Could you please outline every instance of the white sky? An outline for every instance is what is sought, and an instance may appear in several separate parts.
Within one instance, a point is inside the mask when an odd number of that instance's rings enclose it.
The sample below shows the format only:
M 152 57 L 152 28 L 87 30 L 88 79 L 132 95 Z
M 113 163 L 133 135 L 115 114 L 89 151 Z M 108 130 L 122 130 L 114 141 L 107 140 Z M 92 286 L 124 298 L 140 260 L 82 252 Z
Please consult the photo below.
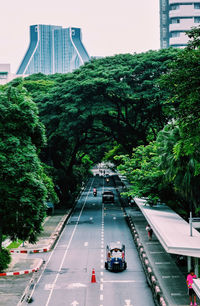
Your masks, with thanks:
M 46 24 L 59 25 L 65 27 L 80 27 L 82 30 L 82 40 L 90 56 L 108 56 L 121 53 L 129 53 L 146 51 L 150 49 L 159 49 L 159 0 L 67 0 L 0 0 L 0 63 L 10 63 L 12 72 L 16 71 L 29 45 L 29 26 L 35 24 Z

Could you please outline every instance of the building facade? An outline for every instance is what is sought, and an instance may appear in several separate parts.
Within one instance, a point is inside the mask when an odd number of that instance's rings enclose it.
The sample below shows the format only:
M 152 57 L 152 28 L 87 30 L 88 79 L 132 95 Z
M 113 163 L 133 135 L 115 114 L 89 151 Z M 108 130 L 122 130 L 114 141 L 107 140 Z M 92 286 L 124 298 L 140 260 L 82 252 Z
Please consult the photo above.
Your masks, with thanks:
M 180 48 L 184 48 L 187 44 L 188 40 L 188 37 L 185 32 L 189 30 L 193 27 L 200 25 L 200 0 L 160 0 L 160 44 L 161 48 L 176 47 Z
M 18 77 L 20 76 L 12 73 L 11 72 L 11 66 L 10 64 L 6 64 L 0 63 L 0 85 L 4 85 L 8 83 L 14 79 Z
M 78 68 L 90 59 L 90 58 L 82 42 L 81 35 L 81 28 L 62 28 L 61 26 L 47 25 L 31 25 L 30 28 L 30 44 L 28 49 L 23 59 L 17 72 L 17 74 L 24 75 L 28 75 L 41 72 L 45 74 L 64 73 L 71 72 Z

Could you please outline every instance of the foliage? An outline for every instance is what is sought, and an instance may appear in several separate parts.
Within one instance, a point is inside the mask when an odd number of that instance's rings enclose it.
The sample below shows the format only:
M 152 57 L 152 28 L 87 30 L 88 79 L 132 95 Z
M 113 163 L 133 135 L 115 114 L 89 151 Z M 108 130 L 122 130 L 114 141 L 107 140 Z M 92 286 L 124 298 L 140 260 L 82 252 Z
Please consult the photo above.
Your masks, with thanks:
M 115 157 L 116 159 L 120 159 L 122 163 L 118 166 L 118 170 L 120 171 L 122 175 L 126 175 L 126 176 L 131 184 L 131 188 L 129 194 L 134 197 L 147 197 L 148 203 L 153 204 L 159 199 L 163 190 L 163 179 L 164 171 L 160 170 L 158 166 L 160 162 L 160 157 L 157 152 L 157 145 L 155 141 L 146 146 L 140 146 L 133 150 L 133 153 L 131 157 L 127 156 L 123 156 Z
M 23 83 L 39 107 L 40 117 L 47 130 L 48 147 L 41 152 L 41 159 L 53 169 L 53 176 L 60 202 L 70 204 L 74 193 L 88 174 L 90 165 L 85 163 L 80 157 L 83 152 L 95 163 L 101 161 L 104 156 L 112 158 L 114 152 L 112 152 L 114 145 L 122 154 L 126 153 L 131 154 L 132 148 L 142 144 L 147 144 L 149 140 L 155 139 L 157 133 L 169 119 L 169 115 L 163 110 L 163 102 L 168 94 L 166 90 L 161 91 L 157 82 L 159 77 L 167 71 L 167 65 L 176 58 L 178 51 L 174 49 L 170 50 L 150 51 L 146 53 L 132 55 L 128 54 L 105 58 L 91 61 L 72 73 L 64 75 L 44 76 L 40 74 L 31 76 L 25 79 Z
M 2 272 L 6 269 L 7 269 L 11 261 L 11 256 L 10 252 L 6 249 L 2 249 L 0 253 L 0 272 Z
M 195 176 L 200 174 L 200 118 L 199 114 L 200 110 L 199 102 L 200 98 L 200 68 L 199 64 L 200 54 L 200 49 L 197 45 L 200 47 L 199 28 L 190 31 L 190 37 L 194 38 L 189 46 L 183 50 L 181 54 L 176 58 L 178 59 L 171 64 L 171 70 L 164 76 L 162 78 L 160 86 L 169 88 L 170 96 L 168 103 L 171 107 L 171 111 L 178 124 L 180 133 L 180 140 L 175 149 L 176 158 L 183 157 L 187 157 L 195 160 Z M 192 44 L 196 44 L 192 49 Z
M 39 120 L 37 106 L 32 101 L 20 84 L 16 87 L 11 86 L 3 87 L 0 91 L 0 166 L 1 170 L 0 177 L 0 196 L 1 200 L 0 205 L 0 248 L 1 250 L 2 234 L 9 236 L 13 241 L 18 238 L 32 242 L 36 241 L 37 234 L 41 232 L 41 224 L 45 215 L 45 204 L 47 190 L 43 180 L 44 176 L 43 168 L 38 156 L 39 149 L 44 145 L 45 141 L 44 127 Z
M 14 241 L 9 244 L 7 248 L 8 249 L 12 249 L 17 248 L 24 242 L 21 240 L 16 240 L 18 241 Z

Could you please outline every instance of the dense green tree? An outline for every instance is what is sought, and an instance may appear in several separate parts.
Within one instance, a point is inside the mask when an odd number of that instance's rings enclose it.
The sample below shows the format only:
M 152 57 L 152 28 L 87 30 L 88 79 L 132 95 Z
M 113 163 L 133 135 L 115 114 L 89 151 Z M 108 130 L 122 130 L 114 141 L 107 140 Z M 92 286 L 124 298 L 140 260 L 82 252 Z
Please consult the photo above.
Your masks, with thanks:
M 38 156 L 38 152 L 45 142 L 44 127 L 39 121 L 38 110 L 36 106 L 21 86 L 16 87 L 12 86 L 0 87 L 0 166 L 1 170 L 0 177 L 0 196 L 1 200 L 0 205 L 0 249 L 1 251 L 2 237 L 3 234 L 9 236 L 13 241 L 18 238 L 32 242 L 36 241 L 37 234 L 41 231 L 41 224 L 45 215 L 45 202 L 47 194 L 47 189 L 44 182 L 45 180 L 47 185 L 47 177 L 44 171 Z
M 176 120 L 179 127 L 180 137 L 178 148 L 176 151 L 177 158 L 180 156 L 187 156 L 196 160 L 195 167 L 195 172 L 198 176 L 200 172 L 200 118 L 199 113 L 200 115 L 200 68 L 199 64 L 200 56 L 200 43 L 199 28 L 191 30 L 188 34 L 191 39 L 191 43 L 182 52 L 171 65 L 170 69 L 162 78 L 160 85 L 164 88 L 169 88 L 170 99 L 168 101 L 173 117 Z
M 164 110 L 164 101 L 168 94 L 167 90 L 160 90 L 157 80 L 162 74 L 166 72 L 168 63 L 175 59 L 179 51 L 173 49 L 171 50 L 150 51 L 146 53 L 132 55 L 128 54 L 105 58 L 97 60 L 93 60 L 72 73 L 47 77 L 40 74 L 26 78 L 24 84 L 39 107 L 41 119 L 47 130 L 48 146 L 42 153 L 42 160 L 53 167 L 56 186 L 61 201 L 66 202 L 72 195 L 88 171 L 77 172 L 78 167 L 85 168 L 80 157 L 83 153 L 88 155 L 92 161 L 100 161 L 107 151 L 111 153 L 114 146 L 123 153 L 131 154 L 132 148 L 142 144 L 147 144 L 149 140 L 155 139 L 157 133 L 169 119 L 169 115 Z

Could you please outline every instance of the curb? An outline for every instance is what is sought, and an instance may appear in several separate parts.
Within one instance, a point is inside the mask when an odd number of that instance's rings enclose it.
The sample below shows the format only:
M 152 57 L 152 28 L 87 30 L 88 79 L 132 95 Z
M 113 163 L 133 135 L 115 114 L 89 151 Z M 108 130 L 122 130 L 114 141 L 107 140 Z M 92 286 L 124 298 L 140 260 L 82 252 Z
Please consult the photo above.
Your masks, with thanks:
M 145 251 L 143 245 L 140 240 L 139 236 L 135 228 L 132 218 L 129 216 L 127 216 L 126 219 L 138 251 L 139 256 L 145 273 L 147 278 L 148 283 L 150 286 L 153 293 L 154 299 L 157 305 L 162 306 L 167 306 L 168 304 L 165 299 L 159 283 L 150 264 L 149 260 Z
M 49 245 L 47 248 L 41 249 L 37 249 L 33 250 L 35 249 L 21 250 L 23 249 L 18 250 L 16 249 L 10 250 L 10 253 L 15 254 L 28 254 L 37 253 L 48 252 L 50 249 Z
M 64 226 L 68 219 L 71 215 L 73 208 L 72 208 L 70 212 L 62 218 L 52 235 L 51 235 L 49 239 L 53 241 L 48 245 L 48 246 L 44 248 L 34 249 L 26 249 L 28 250 L 22 249 L 12 249 L 11 248 L 10 253 L 15 254 L 27 254 L 42 253 L 50 251 L 53 247 L 59 236 Z
M 22 275 L 31 273 L 35 272 L 39 272 L 38 271 L 41 267 L 43 263 L 43 261 L 41 258 L 40 261 L 36 268 L 32 269 L 22 270 L 23 271 L 8 272 L 0 273 L 0 277 L 5 276 L 11 276 Z

